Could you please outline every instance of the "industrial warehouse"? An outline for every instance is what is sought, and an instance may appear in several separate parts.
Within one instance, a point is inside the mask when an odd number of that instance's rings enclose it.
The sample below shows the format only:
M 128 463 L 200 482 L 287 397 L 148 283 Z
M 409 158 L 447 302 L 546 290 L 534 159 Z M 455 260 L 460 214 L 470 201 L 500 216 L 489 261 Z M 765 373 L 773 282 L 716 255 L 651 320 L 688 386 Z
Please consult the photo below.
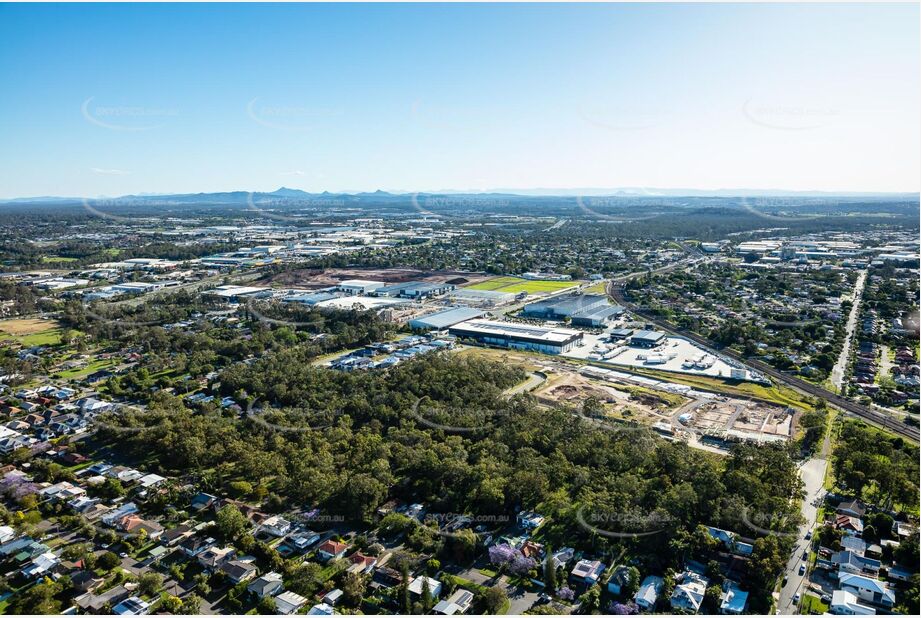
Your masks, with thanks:
M 575 326 L 594 327 L 602 327 L 609 322 L 623 314 L 624 309 L 618 305 L 610 305 L 606 296 L 595 294 L 567 294 L 530 303 L 524 306 L 521 312 L 521 316 L 551 320 L 562 320 L 569 319 L 571 324 Z
M 408 324 L 414 330 L 438 330 L 445 329 L 465 321 L 483 316 L 483 311 L 468 307 L 456 307 L 432 313 L 410 320 Z
M 463 339 L 470 339 L 479 343 L 515 349 L 538 351 L 543 353 L 557 355 L 571 351 L 574 347 L 582 345 L 583 333 L 579 331 L 565 328 L 543 327 L 478 319 L 473 319 L 449 327 L 449 333 Z

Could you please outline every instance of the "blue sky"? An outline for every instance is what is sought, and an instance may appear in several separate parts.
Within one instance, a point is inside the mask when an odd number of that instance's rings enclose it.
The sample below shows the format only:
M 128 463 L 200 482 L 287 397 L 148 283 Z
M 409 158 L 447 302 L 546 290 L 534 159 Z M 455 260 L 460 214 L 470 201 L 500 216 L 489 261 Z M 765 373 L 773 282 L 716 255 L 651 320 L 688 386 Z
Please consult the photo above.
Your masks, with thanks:
M 274 189 L 283 185 L 312 191 L 618 187 L 769 188 L 812 190 L 917 191 L 921 182 L 918 5 L 900 5 L 239 5 L 0 5 L 0 197 Z

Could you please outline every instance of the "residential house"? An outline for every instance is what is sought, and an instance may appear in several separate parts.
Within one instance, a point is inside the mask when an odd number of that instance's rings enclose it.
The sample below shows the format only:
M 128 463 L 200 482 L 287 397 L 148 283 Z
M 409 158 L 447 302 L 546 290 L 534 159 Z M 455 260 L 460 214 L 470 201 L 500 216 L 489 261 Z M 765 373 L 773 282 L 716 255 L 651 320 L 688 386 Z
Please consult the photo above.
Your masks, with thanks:
M 838 515 L 835 520 L 834 527 L 839 530 L 843 530 L 846 534 L 858 536 L 861 536 L 863 531 L 863 521 L 853 516 L 845 515 Z
M 913 574 L 912 570 L 906 568 L 899 565 L 893 565 L 887 569 L 887 579 L 902 582 L 909 582 Z
M 565 547 L 553 553 L 554 566 L 558 568 L 562 567 L 569 563 L 575 556 L 575 551 L 573 548 Z
M 99 503 L 94 503 L 83 511 L 83 515 L 88 521 L 93 522 L 101 518 L 105 517 L 113 511 L 112 507 Z
M 132 514 L 126 516 L 120 520 L 118 527 L 130 536 L 146 535 L 149 540 L 157 540 L 164 532 L 164 528 L 159 523 L 149 520 L 144 519 L 136 514 Z
M 545 518 L 538 513 L 527 511 L 523 511 L 517 514 L 517 521 L 520 526 L 525 529 L 532 530 L 538 528 L 544 522 Z
M 737 582 L 730 580 L 725 580 L 723 584 L 720 604 L 719 613 L 724 614 L 738 615 L 745 613 L 747 605 L 749 593 L 741 589 Z
M 892 532 L 901 539 L 905 540 L 904 539 L 911 536 L 914 532 L 914 527 L 910 523 L 898 521 L 893 521 L 893 527 Z
M 620 595 L 624 589 L 628 587 L 631 583 L 631 569 L 625 565 L 619 565 L 614 570 L 607 583 L 607 588 L 610 593 L 614 595 Z
M 218 570 L 223 563 L 234 558 L 236 549 L 232 547 L 220 547 L 212 546 L 199 553 L 197 557 L 198 562 L 207 570 L 212 571 Z
M 128 502 L 105 515 L 102 519 L 103 523 L 109 526 L 115 527 L 120 520 L 126 516 L 137 512 L 139 507 L 133 502 Z
M 320 545 L 317 549 L 317 558 L 325 562 L 340 558 L 345 555 L 347 548 L 346 544 L 330 539 Z
M 212 506 L 216 501 L 218 497 L 202 492 L 200 492 L 193 497 L 191 501 L 190 508 L 196 512 L 200 512 Z
M 186 524 L 181 524 L 173 528 L 164 531 L 160 538 L 162 544 L 169 547 L 176 545 L 190 536 L 194 533 L 191 527 Z
M 389 589 L 398 586 L 402 583 L 402 576 L 400 572 L 394 569 L 385 566 L 381 566 L 374 571 L 371 582 L 369 587 L 376 589 Z
M 841 538 L 840 543 L 843 549 L 843 550 L 850 551 L 858 555 L 864 555 L 866 551 L 867 545 L 865 541 L 855 536 L 846 535 Z
M 878 575 L 881 565 L 880 561 L 862 556 L 853 551 L 842 551 L 833 554 L 830 560 L 839 569 L 839 573 L 842 572 L 854 574 L 869 574 L 875 577 Z
M 139 597 L 135 596 L 132 596 L 115 605 L 112 609 L 113 614 L 118 615 L 136 616 L 137 615 L 148 615 L 150 608 L 150 604 Z
M 100 503 L 100 499 L 90 498 L 85 496 L 81 496 L 71 500 L 67 503 L 70 508 L 79 513 L 83 513 L 85 512 L 95 505 Z
M 74 603 L 87 613 L 94 614 L 102 614 L 108 607 L 113 607 L 125 599 L 129 597 L 131 593 L 122 585 L 118 585 L 101 594 L 87 593 L 74 598 Z
M 644 610 L 649 611 L 653 610 L 664 585 L 664 581 L 661 577 L 649 575 L 645 578 L 633 599 L 637 606 Z
M 852 501 L 843 502 L 839 504 L 836 510 L 837 514 L 845 515 L 861 519 L 866 515 L 866 506 L 858 500 L 850 500 Z
M 840 589 L 852 593 L 861 600 L 888 608 L 894 607 L 895 602 L 895 595 L 885 582 L 863 575 L 859 575 L 847 573 L 839 573 L 839 580 Z
M 417 597 L 421 597 L 425 583 L 428 582 L 428 587 L 431 598 L 439 598 L 442 590 L 442 584 L 437 580 L 423 575 L 415 578 L 411 581 L 408 587 L 411 594 Z
M 67 481 L 63 481 L 49 486 L 39 491 L 39 495 L 46 499 L 54 501 L 68 501 L 86 494 L 86 490 L 81 487 L 76 486 Z
M 457 589 L 453 594 L 446 599 L 438 602 L 432 609 L 434 614 L 447 615 L 464 614 L 471 608 L 474 598 L 474 594 L 468 590 L 462 589 Z
M 832 594 L 832 600 L 830 606 L 830 613 L 837 615 L 876 615 L 876 609 L 860 603 L 858 597 L 852 593 L 844 590 L 835 590 Z
M 572 570 L 570 574 L 570 581 L 588 586 L 594 585 L 603 573 L 606 567 L 601 561 L 583 559 L 578 562 Z
M 351 573 L 367 573 L 371 571 L 377 563 L 377 558 L 363 554 L 359 551 L 349 557 L 350 565 L 347 570 Z
M 258 568 L 251 562 L 246 562 L 238 560 L 227 560 L 219 567 L 222 572 L 226 574 L 228 580 L 234 585 L 251 580 L 257 576 Z
M 25 579 L 30 581 L 47 575 L 56 568 L 60 561 L 56 555 L 49 551 L 34 557 L 28 565 L 21 570 L 21 574 Z
M 290 591 L 285 591 L 274 598 L 276 610 L 277 614 L 287 615 L 294 614 L 307 604 L 308 600 L 302 596 Z
M 539 561 L 544 552 L 543 545 L 535 542 L 530 539 L 526 539 L 518 549 L 526 557 Z
M 70 574 L 70 578 L 75 590 L 80 593 L 93 592 L 107 580 L 103 577 L 97 577 L 93 571 L 87 570 L 82 570 Z
M 335 606 L 342 597 L 344 593 L 341 589 L 336 588 L 332 590 L 323 596 L 322 602 L 332 606 Z
M 746 556 L 751 555 L 753 548 L 751 544 L 742 542 L 737 539 L 737 535 L 733 532 L 713 527 L 708 526 L 707 530 L 711 537 L 721 543 L 726 550 L 733 553 Z
M 308 610 L 307 615 L 333 616 L 334 612 L 334 608 L 326 603 L 320 603 L 313 606 Z
M 149 488 L 154 487 L 167 480 L 166 478 L 156 474 L 148 474 L 141 477 L 138 481 L 141 486 L 145 488 Z
M 681 574 L 676 580 L 676 584 L 672 595 L 670 599 L 670 604 L 673 609 L 683 611 L 694 613 L 698 612 L 703 601 L 708 583 L 707 579 L 695 572 L 688 570 Z
M 259 598 L 272 597 L 280 593 L 284 588 L 282 576 L 278 573 L 273 571 L 265 574 L 253 580 L 247 587 L 248 592 L 255 595 Z
M 280 516 L 276 515 L 268 518 L 261 523 L 261 530 L 276 537 L 281 537 L 286 535 L 290 530 L 292 525 L 291 522 Z
M 287 544 L 301 551 L 304 551 L 314 544 L 318 542 L 321 537 L 321 535 L 311 530 L 302 530 L 291 534 L 287 540 Z
M 182 540 L 179 544 L 180 550 L 188 557 L 193 558 L 215 545 L 215 539 L 211 538 L 204 538 L 197 536 L 191 536 Z

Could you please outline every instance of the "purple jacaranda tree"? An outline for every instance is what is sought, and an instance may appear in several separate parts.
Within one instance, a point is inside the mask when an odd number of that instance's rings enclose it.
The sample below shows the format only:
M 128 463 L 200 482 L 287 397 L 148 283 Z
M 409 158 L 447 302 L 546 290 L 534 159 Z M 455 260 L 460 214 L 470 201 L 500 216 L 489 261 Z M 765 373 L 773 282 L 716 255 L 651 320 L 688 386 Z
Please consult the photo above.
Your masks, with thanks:
M 567 586 L 564 586 L 557 590 L 556 595 L 559 598 L 566 601 L 572 601 L 575 597 L 575 592 Z
M 490 547 L 488 551 L 490 563 L 502 567 L 507 566 L 515 557 L 515 550 L 509 544 L 497 544 Z
M 608 613 L 614 615 L 634 615 L 639 613 L 638 607 L 632 602 L 625 604 L 620 603 L 615 601 L 610 604 L 608 609 Z
M 516 550 L 509 565 L 509 571 L 513 574 L 519 576 L 525 575 L 536 567 L 536 561 L 530 557 L 524 556 L 520 551 Z

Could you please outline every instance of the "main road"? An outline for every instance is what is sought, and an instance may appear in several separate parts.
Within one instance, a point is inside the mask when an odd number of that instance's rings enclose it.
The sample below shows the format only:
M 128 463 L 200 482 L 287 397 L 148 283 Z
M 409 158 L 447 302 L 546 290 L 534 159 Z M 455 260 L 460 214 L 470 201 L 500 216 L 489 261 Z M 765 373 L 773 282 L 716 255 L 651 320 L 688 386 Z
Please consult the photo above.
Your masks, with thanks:
M 793 597 L 797 594 L 803 595 L 808 586 L 809 572 L 800 576 L 799 567 L 805 562 L 802 557 L 804 551 L 808 549 L 810 542 L 805 539 L 805 534 L 814 527 L 818 514 L 818 505 L 822 504 L 825 494 L 824 483 L 830 447 L 830 433 L 826 431 L 826 436 L 820 453 L 803 463 L 800 468 L 800 476 L 804 485 L 804 495 L 801 505 L 801 513 L 804 520 L 798 531 L 798 537 L 791 555 L 785 568 L 786 584 L 781 588 L 777 608 L 780 613 L 786 615 L 798 614 L 798 603 L 793 603 Z
M 854 332 L 859 314 L 863 291 L 867 277 L 869 271 L 865 270 L 861 272 L 855 285 L 851 311 L 846 324 L 846 333 L 844 342 L 838 359 L 831 371 L 831 381 L 839 394 L 843 394 L 842 391 L 844 376 L 846 372 L 850 357 Z

